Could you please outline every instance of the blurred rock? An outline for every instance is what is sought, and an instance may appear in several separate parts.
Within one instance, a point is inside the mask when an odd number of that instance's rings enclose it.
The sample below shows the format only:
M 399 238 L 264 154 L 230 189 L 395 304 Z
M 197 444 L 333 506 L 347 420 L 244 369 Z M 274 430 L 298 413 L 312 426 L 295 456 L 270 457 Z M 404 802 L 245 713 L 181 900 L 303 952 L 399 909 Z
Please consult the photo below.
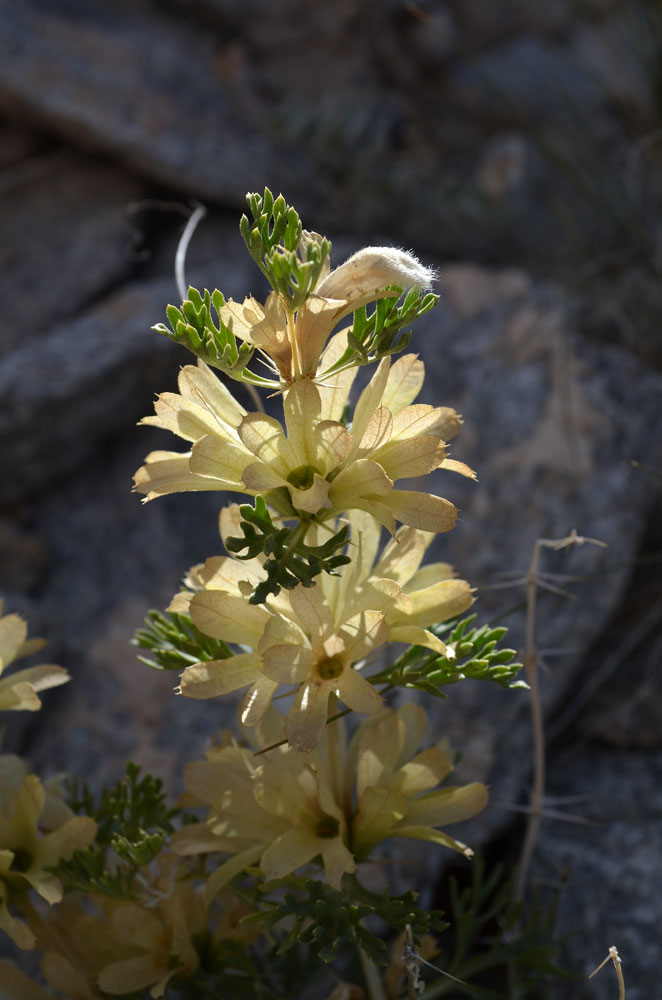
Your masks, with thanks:
M 517 36 L 475 55 L 469 62 L 459 63 L 450 81 L 450 98 L 464 103 L 467 110 L 491 120 L 503 121 L 515 117 L 529 122 L 560 115 L 587 123 L 587 116 L 603 113 L 604 95 L 600 87 L 585 69 L 566 48 L 543 40 L 531 33 Z
M 455 314 L 462 320 L 470 320 L 499 303 L 523 299 L 531 286 L 530 277 L 523 272 L 516 270 L 489 270 L 473 264 L 454 264 L 445 266 L 440 275 L 439 282 L 441 293 Z
M 477 181 L 481 189 L 491 198 L 497 200 L 501 199 L 519 186 L 525 174 L 527 154 L 527 144 L 523 135 L 515 133 L 506 133 L 495 137 L 484 148 L 477 170 Z
M 150 410 L 152 395 L 174 381 L 178 365 L 187 363 L 187 352 L 150 328 L 164 316 L 166 303 L 179 300 L 173 278 L 162 278 L 123 287 L 77 318 L 55 326 L 35 344 L 29 341 L 6 356 L 0 371 L 0 449 L 14 472 L 0 483 L 0 505 L 23 499 L 64 474 L 71 473 L 97 449 Z M 219 258 L 228 261 L 220 275 L 218 262 L 189 270 L 189 278 L 193 283 L 214 288 L 223 277 L 223 288 L 238 295 L 247 293 L 255 268 L 248 254 L 233 257 L 219 245 Z M 240 237 L 233 231 L 230 244 L 241 246 Z
M 598 23 L 580 24 L 572 34 L 571 47 L 576 59 L 601 86 L 614 103 L 628 115 L 637 121 L 640 128 L 655 129 L 656 98 L 653 66 L 658 55 L 654 49 L 659 42 L 654 32 L 649 35 L 646 30 L 646 17 L 650 18 L 649 27 L 653 28 L 654 9 L 647 16 L 643 11 L 636 17 L 632 8 L 626 8 L 621 14 Z M 656 17 L 660 23 L 659 10 Z
M 44 144 L 43 138 L 34 132 L 7 124 L 0 120 L 0 170 L 4 170 L 16 163 L 27 158 L 39 150 Z
M 42 125 L 79 145 L 102 151 L 110 158 L 130 163 L 133 168 L 180 190 L 225 203 L 242 205 L 246 189 L 261 190 L 266 180 L 276 188 L 286 187 L 290 197 L 305 203 L 318 188 L 303 149 L 282 148 L 264 135 L 264 123 L 255 123 L 246 107 L 237 106 L 237 95 L 216 69 L 224 47 L 223 37 L 171 17 L 143 3 L 131 4 L 97 0 L 94 5 L 75 6 L 63 0 L 26 0 L 21 4 L 0 0 L 0 107 L 10 118 Z
M 557 33 L 566 27 L 572 15 L 571 0 L 551 0 L 543 4 L 531 3 L 526 0 L 508 0 L 497 5 L 488 0 L 449 0 L 449 4 L 455 11 L 462 30 L 464 45 L 470 48 L 481 48 L 525 30 L 530 29 L 543 33 Z
M 656 887 L 662 874 L 659 833 L 662 820 L 662 751 L 623 752 L 595 747 L 588 753 L 577 755 L 570 750 L 550 762 L 549 796 L 578 796 L 581 801 L 559 808 L 585 820 L 586 824 L 548 820 L 543 825 L 531 881 L 560 887 L 557 916 L 559 935 L 565 938 L 561 959 L 562 965 L 585 980 L 607 955 L 609 947 L 615 945 L 620 955 L 628 1000 L 651 1000 L 659 987 L 659 929 L 662 918 L 662 903 Z M 572 994 L 578 1000 L 610 1000 L 618 986 L 611 962 L 589 983 L 575 983 Z
M 37 534 L 13 520 L 6 518 L 0 518 L 0 595 L 9 592 L 31 593 L 38 588 L 46 575 L 49 564 L 49 554 L 43 542 Z M 12 609 L 5 608 L 5 613 Z
M 0 331 L 0 355 L 30 343 L 33 335 L 42 333 L 64 318 L 72 316 L 92 299 L 127 276 L 133 264 L 130 253 L 130 229 L 126 214 L 127 205 L 142 195 L 144 188 L 138 181 L 93 159 L 60 149 L 21 161 L 0 173 L 0 211 L 3 222 L 2 268 L 0 272 L 0 293 L 3 303 L 4 322 Z
M 655 480 L 631 467 L 633 457 L 646 455 L 651 468 L 662 463 L 661 444 L 655 432 L 662 378 L 623 350 L 582 337 L 575 308 L 558 288 L 528 283 L 525 275 L 509 277 L 465 265 L 441 269 L 441 285 L 447 289 L 440 306 L 419 323 L 411 346 L 419 348 L 428 368 L 425 399 L 453 406 L 464 416 L 464 427 L 452 443 L 451 455 L 477 469 L 479 484 L 438 473 L 435 491 L 459 504 L 460 520 L 454 531 L 435 540 L 435 552 L 478 588 L 477 612 L 481 621 L 501 621 L 510 627 L 509 644 L 521 649 L 524 641 L 523 582 L 536 538 L 565 538 L 572 529 L 608 543 L 608 551 L 591 546 L 542 555 L 541 570 L 570 575 L 551 582 L 574 593 L 574 600 L 539 590 L 537 643 L 551 665 L 540 677 L 546 711 L 555 712 L 570 697 L 584 669 L 584 652 L 608 623 L 622 596 L 656 490 Z M 531 765 L 527 693 L 507 692 L 474 681 L 455 687 L 435 712 L 435 726 L 462 750 L 461 776 L 489 779 L 495 806 L 471 824 L 463 840 L 484 839 L 505 823 L 507 814 L 498 808 L 516 802 Z

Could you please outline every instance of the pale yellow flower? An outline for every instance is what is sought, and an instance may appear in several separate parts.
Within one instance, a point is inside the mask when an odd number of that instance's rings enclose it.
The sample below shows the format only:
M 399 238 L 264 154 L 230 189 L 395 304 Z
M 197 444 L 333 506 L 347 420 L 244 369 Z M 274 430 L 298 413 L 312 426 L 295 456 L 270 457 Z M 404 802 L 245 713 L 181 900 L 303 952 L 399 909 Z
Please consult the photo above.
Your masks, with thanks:
M 404 290 L 412 289 L 429 290 L 435 273 L 422 265 L 413 254 L 391 247 L 368 247 L 359 251 L 330 273 L 328 264 L 322 271 L 314 292 L 295 313 L 288 313 L 283 299 L 274 291 L 263 305 L 251 296 L 241 303 L 229 300 L 220 312 L 221 321 L 240 339 L 256 347 L 263 356 L 278 382 L 287 385 L 300 378 L 322 377 L 330 364 L 320 365 L 320 357 L 329 338 L 338 323 L 361 306 L 385 297 L 398 297 L 400 293 L 389 290 L 387 286 L 395 285 Z M 345 347 L 347 329 L 342 334 Z M 316 234 L 306 234 L 312 239 Z
M 18 902 L 33 888 L 49 904 L 58 903 L 62 897 L 62 884 L 49 870 L 56 866 L 60 859 L 69 857 L 74 851 L 91 843 L 96 833 L 96 824 L 91 818 L 73 815 L 61 801 L 54 803 L 49 801 L 46 790 L 36 775 L 30 775 L 24 761 L 12 755 L 0 756 L 0 926 L 21 949 L 34 947 L 34 935 L 26 925 L 11 914 L 9 907 Z
M 369 515 L 357 510 L 350 515 L 352 563 L 339 569 L 337 576 L 323 575 L 312 589 L 301 586 L 268 599 L 263 606 L 249 605 L 246 598 L 264 577 L 261 561 L 216 557 L 192 569 L 187 582 L 197 593 L 180 593 L 172 600 L 170 611 L 190 613 L 196 626 L 207 635 L 251 649 L 231 658 L 194 664 L 182 673 L 181 692 L 189 698 L 210 698 L 248 687 L 242 710 L 242 722 L 250 727 L 260 720 L 280 684 L 300 685 L 287 719 L 287 739 L 297 750 L 311 750 L 318 742 L 326 721 L 328 700 L 333 694 L 352 710 L 368 715 L 380 709 L 381 697 L 355 666 L 387 642 L 415 643 L 443 653 L 445 646 L 427 627 L 459 614 L 471 605 L 473 598 L 468 582 L 456 579 L 449 564 L 437 563 L 419 569 L 431 535 L 405 527 L 389 543 L 376 563 L 380 529 Z M 234 504 L 220 515 L 222 537 L 237 533 L 239 514 Z M 317 528 L 316 541 L 322 540 L 322 529 Z
M 409 703 L 396 712 L 385 710 L 362 724 L 348 743 L 342 719 L 326 728 L 318 748 L 304 756 L 285 746 L 274 746 L 268 753 L 256 758 L 252 747 L 276 742 L 283 732 L 282 719 L 272 708 L 256 734 L 246 733 L 250 746 L 243 747 L 231 741 L 209 750 L 204 761 L 195 762 L 186 770 L 184 806 L 208 806 L 206 821 L 182 827 L 172 838 L 172 849 L 184 855 L 215 853 L 232 855 L 211 874 L 205 891 L 208 901 L 245 869 L 258 864 L 266 879 L 281 878 L 318 858 L 329 884 L 339 889 L 343 875 L 356 871 L 357 862 L 366 860 L 377 843 L 394 836 L 424 839 L 471 855 L 469 848 L 435 828 L 471 817 L 483 809 L 488 795 L 484 786 L 476 783 L 460 788 L 437 788 L 452 770 L 444 744 L 416 753 L 427 724 L 424 710 Z
M 0 678 L 0 710 L 37 710 L 42 706 L 37 692 L 66 683 L 70 679 L 67 671 L 57 665 L 43 664 L 21 670 L 9 676 Z M 21 617 L 15 614 L 2 615 L 3 603 L 0 599 L 0 674 L 15 660 L 32 655 L 45 645 L 44 639 L 27 639 L 27 625 Z
M 203 804 L 212 807 L 205 823 L 184 826 L 172 836 L 172 848 L 182 854 L 196 854 L 214 851 L 234 855 L 213 872 L 207 884 L 206 896 L 209 901 L 233 878 L 248 866 L 258 863 L 267 879 L 281 878 L 320 856 L 327 881 L 338 889 L 344 873 L 354 871 L 356 866 L 346 844 L 346 818 L 323 756 L 315 752 L 303 757 L 286 747 L 278 747 L 262 758 L 255 758 L 253 749 L 227 744 L 208 751 L 206 760 L 190 765 L 186 774 L 187 804 Z M 273 712 L 262 727 L 259 737 L 269 740 L 282 736 L 282 720 Z
M 54 1000 L 54 996 L 61 997 L 65 1000 L 102 1000 L 102 995 L 91 987 L 75 970 L 60 960 L 58 956 L 49 956 L 58 970 L 55 981 L 45 974 L 48 985 L 59 992 L 55 993 L 45 989 L 7 960 L 0 960 L 0 997 L 4 1000 Z
M 473 855 L 471 849 L 437 828 L 468 819 L 479 813 L 487 803 L 487 789 L 482 783 L 474 783 L 459 787 L 437 787 L 450 773 L 452 766 L 446 745 L 438 744 L 411 757 L 413 749 L 418 744 L 427 724 L 425 713 L 420 706 L 408 702 L 396 712 L 387 710 L 363 724 L 355 739 L 357 803 L 351 826 L 351 846 L 358 860 L 367 857 L 375 845 L 390 837 L 403 837 L 426 840 L 451 848 L 467 856 Z
M 175 881 L 158 905 L 150 907 L 131 902 L 122 903 L 113 907 L 110 913 L 110 927 L 117 940 L 132 950 L 132 957 L 120 959 L 105 966 L 100 973 L 97 984 L 106 993 L 121 995 L 147 989 L 151 998 L 162 998 L 171 978 L 193 974 L 198 967 L 199 958 L 193 937 L 206 933 L 208 926 L 207 917 L 200 890 L 189 881 Z
M 169 493 L 191 490 L 223 490 L 266 495 L 269 503 L 285 518 L 299 515 L 324 521 L 347 509 L 365 509 L 393 533 L 397 521 L 437 534 L 452 529 L 458 512 L 449 500 L 424 493 L 393 488 L 397 479 L 419 477 L 443 467 L 474 478 L 474 473 L 464 464 L 447 458 L 445 444 L 461 426 L 454 409 L 411 404 L 421 388 L 425 369 L 414 355 L 407 355 L 391 365 L 385 357 L 357 401 L 349 431 L 340 421 L 352 381 L 345 372 L 333 385 L 316 386 L 306 379 L 294 383 L 283 395 L 285 430 L 277 419 L 262 413 L 245 413 L 204 365 L 184 367 L 179 378 L 180 394 L 165 393 L 155 402 L 156 415 L 142 421 L 167 429 L 192 442 L 192 450 L 184 454 L 160 451 L 151 453 L 135 477 L 135 488 L 149 499 Z M 339 350 L 337 339 L 328 347 L 333 357 Z

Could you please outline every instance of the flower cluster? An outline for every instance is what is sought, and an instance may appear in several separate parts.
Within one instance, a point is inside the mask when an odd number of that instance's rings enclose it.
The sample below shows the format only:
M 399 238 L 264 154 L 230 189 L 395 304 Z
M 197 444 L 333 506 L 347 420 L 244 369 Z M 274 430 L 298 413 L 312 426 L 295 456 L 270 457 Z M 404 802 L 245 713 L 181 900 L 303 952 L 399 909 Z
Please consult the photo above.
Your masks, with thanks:
M 67 670 L 48 663 L 20 670 L 9 676 L 0 678 L 0 710 L 37 710 L 42 706 L 37 692 L 66 683 L 70 679 Z M 0 674 L 15 660 L 29 656 L 43 648 L 45 641 L 41 639 L 27 639 L 27 624 L 21 617 L 15 614 L 2 615 L 3 603 L 0 599 Z
M 265 933 L 273 956 L 287 949 L 270 936 L 281 920 L 282 883 L 309 893 L 307 914 L 300 916 L 295 898 L 283 933 L 328 940 L 331 953 L 345 932 L 365 952 L 367 929 L 359 924 L 370 913 L 385 918 L 398 933 L 418 919 L 419 939 L 440 926 L 415 907 L 415 898 L 375 896 L 369 908 L 359 874 L 383 842 L 395 838 L 427 841 L 471 856 L 473 851 L 442 828 L 475 816 L 486 806 L 487 789 L 482 783 L 450 786 L 451 758 L 444 742 L 421 748 L 427 724 L 426 712 L 412 700 L 393 710 L 386 701 L 393 686 L 433 690 L 435 670 L 453 684 L 462 678 L 462 658 L 473 656 L 474 676 L 489 674 L 497 642 L 492 633 L 461 641 L 469 621 L 453 622 L 473 605 L 473 589 L 445 562 L 423 562 L 432 540 L 455 526 L 458 511 L 450 500 L 424 491 L 423 479 L 444 469 L 475 480 L 474 471 L 448 454 L 462 421 L 453 408 L 418 403 L 425 368 L 415 353 L 403 353 L 409 338 L 403 327 L 436 304 L 428 290 L 435 275 L 407 251 L 368 247 L 331 270 L 328 240 L 303 230 L 294 210 L 267 192 L 249 197 L 254 219 L 240 223 L 249 250 L 274 289 L 264 303 L 191 290 L 181 308 L 167 307 L 171 328 L 157 328 L 197 354 L 197 364 L 181 368 L 177 392 L 162 393 L 143 423 L 172 432 L 187 443 L 187 451 L 152 451 L 135 475 L 135 489 L 147 499 L 183 491 L 227 491 L 255 503 L 229 503 L 220 511 L 220 536 L 226 550 L 191 568 L 168 610 L 144 644 L 165 652 L 159 666 L 182 669 L 177 692 L 186 698 L 210 699 L 242 693 L 240 738 L 229 735 L 188 767 L 180 810 L 169 808 L 156 778 L 138 779 L 138 765 L 128 765 L 126 783 L 104 791 L 95 812 L 88 793 L 66 805 L 57 784 L 43 784 L 18 757 L 0 757 L 0 926 L 21 950 L 39 946 L 47 992 L 8 962 L 0 962 L 1 992 L 13 1000 L 61 995 L 72 1000 L 101 1000 L 108 996 L 175 996 L 232 995 L 232 977 L 239 968 L 241 995 L 247 996 L 255 966 L 242 951 Z M 42 664 L 0 679 L 0 709 L 39 708 L 37 692 L 69 679 L 61 668 Z M 0 669 L 40 648 L 17 615 L 0 616 Z M 238 380 L 270 388 L 283 417 L 242 406 L 213 369 Z M 368 382 L 354 384 L 360 367 L 375 364 Z M 247 366 L 256 358 L 267 367 L 263 377 Z M 270 911 L 264 897 L 281 892 Z M 271 986 L 254 994 L 275 996 Z M 397 660 L 384 666 L 395 646 Z M 309 883 L 294 873 L 313 873 Z
M 207 752 L 206 760 L 189 765 L 186 777 L 187 805 L 204 805 L 210 810 L 204 822 L 184 827 L 173 836 L 173 850 L 185 855 L 213 852 L 232 855 L 209 877 L 206 890 L 208 901 L 248 865 L 259 864 L 266 879 L 277 879 L 319 858 L 329 884 L 339 889 L 343 875 L 356 872 L 357 862 L 366 861 L 376 846 L 391 837 L 420 839 L 447 846 L 469 857 L 473 851 L 437 828 L 473 817 L 485 807 L 488 789 L 479 782 L 460 787 L 440 786 L 452 769 L 447 747 L 441 743 L 415 754 L 428 722 L 422 708 L 409 702 L 396 711 L 384 709 L 361 725 L 348 742 L 342 722 L 326 730 L 317 749 L 305 755 L 295 753 L 290 746 L 279 746 L 262 758 L 254 758 L 255 739 L 245 747 L 231 740 Z M 275 712 L 268 715 L 259 735 L 262 740 L 277 737 L 281 725 Z
M 385 643 L 413 643 L 443 653 L 445 644 L 426 627 L 458 615 L 471 605 L 473 598 L 468 582 L 455 578 L 449 564 L 435 563 L 419 568 L 432 536 L 414 528 L 402 528 L 379 556 L 379 527 L 372 517 L 359 511 L 350 513 L 350 550 L 354 560 L 336 576 L 324 575 L 314 588 L 298 587 L 268 599 L 263 606 L 247 606 L 245 597 L 264 577 L 263 560 L 240 561 L 229 556 L 213 557 L 190 571 L 187 579 L 190 589 L 175 596 L 169 610 L 190 614 L 195 625 L 208 635 L 252 649 L 230 658 L 201 662 L 184 670 L 180 691 L 189 698 L 210 698 L 248 687 L 241 714 L 243 725 L 252 726 L 260 721 L 279 685 L 297 685 L 297 695 L 287 717 L 287 739 L 298 750 L 311 750 L 317 745 L 326 722 L 329 697 L 335 695 L 352 710 L 369 715 L 381 708 L 381 698 L 359 668 Z M 238 508 L 233 504 L 221 514 L 221 532 L 224 538 L 237 533 Z

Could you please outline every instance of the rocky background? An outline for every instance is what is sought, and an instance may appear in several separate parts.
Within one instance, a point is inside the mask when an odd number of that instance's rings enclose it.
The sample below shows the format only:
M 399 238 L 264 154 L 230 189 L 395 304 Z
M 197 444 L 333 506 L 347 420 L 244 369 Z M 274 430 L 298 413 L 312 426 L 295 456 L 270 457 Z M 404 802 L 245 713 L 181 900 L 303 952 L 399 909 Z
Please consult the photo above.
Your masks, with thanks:
M 158 391 L 172 389 L 185 353 L 149 330 L 176 296 L 172 261 L 185 219 L 200 201 L 209 210 L 190 247 L 188 279 L 236 297 L 264 289 L 237 231 L 246 190 L 281 189 L 309 226 L 333 238 L 335 263 L 364 243 L 410 246 L 440 270 L 441 306 L 416 326 L 413 345 L 429 366 L 425 400 L 455 406 L 466 421 L 453 453 L 478 469 L 480 485 L 447 476 L 437 486 L 463 510 L 461 524 L 437 547 L 479 590 L 478 614 L 509 625 L 513 644 L 523 642 L 523 575 L 536 539 L 578 532 L 608 543 L 543 555 L 543 568 L 572 598 L 542 590 L 537 621 L 547 722 L 550 810 L 537 851 L 531 882 L 558 895 L 564 966 L 578 976 L 556 995 L 607 999 L 617 992 L 612 969 L 582 982 L 615 944 L 622 955 L 628 1000 L 650 1000 L 658 990 L 662 797 L 660 568 L 662 174 L 662 14 L 655 0 L 420 0 L 333 0 L 241 0 L 0 0 L 0 450 L 0 587 L 8 610 L 21 612 L 49 642 L 49 658 L 70 668 L 73 683 L 46 695 L 40 716 L 10 719 L 3 747 L 30 756 L 40 773 L 76 768 L 94 783 L 115 778 L 129 756 L 178 785 L 183 766 L 231 716 L 232 708 L 175 698 L 173 675 L 151 673 L 127 643 L 149 607 L 164 608 L 187 566 L 218 551 L 217 496 L 171 496 L 144 507 L 129 491 L 131 475 L 151 448 L 172 446 L 162 434 L 134 427 Z M 435 734 L 447 733 L 463 755 L 462 776 L 490 781 L 493 806 L 462 836 L 509 863 L 516 858 L 531 766 L 527 697 L 467 681 L 431 709 Z

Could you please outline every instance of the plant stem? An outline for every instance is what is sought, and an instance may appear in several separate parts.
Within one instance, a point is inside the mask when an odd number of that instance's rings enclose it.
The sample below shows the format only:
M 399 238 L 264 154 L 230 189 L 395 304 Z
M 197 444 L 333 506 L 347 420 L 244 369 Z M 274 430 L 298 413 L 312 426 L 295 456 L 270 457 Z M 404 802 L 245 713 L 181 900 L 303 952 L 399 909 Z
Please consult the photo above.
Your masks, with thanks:
M 358 946 L 358 951 L 367 992 L 369 1000 L 386 1000 L 386 996 L 378 968 L 360 946 Z

